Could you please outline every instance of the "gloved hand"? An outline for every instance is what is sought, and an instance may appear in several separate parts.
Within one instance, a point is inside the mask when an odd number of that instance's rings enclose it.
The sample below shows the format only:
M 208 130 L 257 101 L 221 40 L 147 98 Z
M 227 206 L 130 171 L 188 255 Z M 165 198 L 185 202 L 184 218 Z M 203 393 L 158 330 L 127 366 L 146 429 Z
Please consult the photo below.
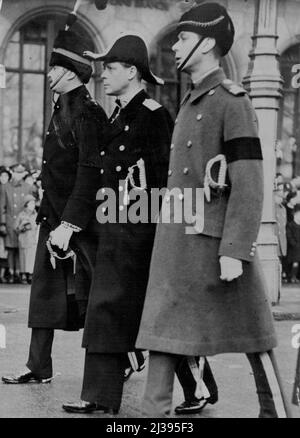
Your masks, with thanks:
M 223 256 L 220 259 L 221 277 L 220 275 L 221 280 L 229 282 L 239 277 L 243 274 L 243 270 L 242 263 L 240 260 L 229 257 Z
M 59 225 L 55 230 L 50 233 L 51 243 L 51 245 L 55 245 L 59 248 L 64 250 L 65 252 L 68 248 L 70 239 L 73 233 L 73 229 L 68 229 L 62 225 Z

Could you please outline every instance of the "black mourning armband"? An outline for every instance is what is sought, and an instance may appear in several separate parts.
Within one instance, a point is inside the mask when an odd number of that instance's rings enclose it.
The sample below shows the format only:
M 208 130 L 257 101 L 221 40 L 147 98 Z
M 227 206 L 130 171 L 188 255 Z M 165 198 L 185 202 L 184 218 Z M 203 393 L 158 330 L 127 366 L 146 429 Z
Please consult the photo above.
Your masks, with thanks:
M 235 138 L 228 141 L 224 142 L 224 153 L 226 157 L 228 163 L 240 160 L 261 160 L 263 159 L 261 146 L 260 139 L 256 137 L 241 137 L 239 138 Z

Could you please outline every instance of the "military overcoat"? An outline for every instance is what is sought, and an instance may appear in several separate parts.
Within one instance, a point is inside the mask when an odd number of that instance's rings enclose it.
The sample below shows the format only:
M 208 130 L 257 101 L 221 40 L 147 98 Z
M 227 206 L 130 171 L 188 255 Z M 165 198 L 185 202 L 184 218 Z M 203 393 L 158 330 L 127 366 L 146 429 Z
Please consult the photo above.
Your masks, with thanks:
M 147 188 L 145 192 L 149 194 L 152 188 L 166 187 L 169 152 L 173 123 L 166 109 L 153 100 L 142 90 L 121 110 L 120 114 L 109 128 L 105 137 L 105 145 L 100 153 L 102 160 L 102 188 L 99 194 L 99 206 L 97 212 L 98 220 L 102 214 L 109 215 L 106 193 L 112 192 L 116 194 L 116 208 L 119 215 L 106 223 L 98 224 L 99 242 L 92 286 L 90 295 L 82 345 L 90 352 L 127 352 L 133 350 L 135 343 L 144 301 L 149 272 L 149 268 L 155 232 L 156 223 L 134 223 L 127 219 L 130 209 L 136 203 L 132 198 L 128 208 L 124 202 L 124 181 L 128 174 L 128 169 L 142 159 L 144 163 Z M 141 187 L 140 172 L 134 170 L 134 185 Z M 129 182 L 129 189 L 133 188 Z
M 102 142 L 102 133 L 107 121 L 106 114 L 97 102 L 92 100 L 85 86 L 81 86 L 68 93 L 60 96 L 55 105 L 52 119 L 45 139 L 43 156 L 42 177 L 43 198 L 38 214 L 37 220 L 41 225 L 35 263 L 31 293 L 29 313 L 29 327 L 36 327 L 60 329 L 77 329 L 83 326 L 85 304 L 88 297 L 96 248 L 96 242 L 93 230 L 95 221 L 96 201 L 96 193 L 100 186 L 100 169 L 99 152 Z M 72 259 L 64 261 L 57 260 L 55 271 L 50 262 L 50 257 L 46 244 L 50 231 L 57 227 L 62 221 L 72 224 L 82 229 L 80 233 L 74 233 L 69 244 L 77 256 L 75 269 L 77 274 L 73 275 L 74 268 Z M 74 293 L 77 299 L 74 303 Z
M 172 141 L 168 185 L 169 189 L 179 188 L 182 192 L 172 197 L 165 195 L 162 212 L 169 208 L 171 221 L 158 224 L 152 259 L 149 281 L 137 344 L 138 348 L 185 355 L 212 355 L 229 352 L 253 352 L 269 350 L 277 344 L 264 280 L 256 251 L 256 241 L 261 220 L 263 197 L 263 180 L 262 153 L 257 131 L 257 120 L 249 98 L 243 89 L 226 78 L 221 68 L 208 75 L 187 94 L 181 106 Z M 208 161 L 219 154 L 225 155 L 227 161 L 228 189 L 222 192 L 212 192 L 210 202 L 198 192 L 198 204 L 192 203 L 191 211 L 187 210 L 184 221 L 173 221 L 175 208 L 184 203 L 189 195 L 184 189 L 203 189 L 205 184 L 205 172 Z M 243 265 L 243 276 L 229 283 L 220 281 L 219 256 L 226 256 L 241 260 Z

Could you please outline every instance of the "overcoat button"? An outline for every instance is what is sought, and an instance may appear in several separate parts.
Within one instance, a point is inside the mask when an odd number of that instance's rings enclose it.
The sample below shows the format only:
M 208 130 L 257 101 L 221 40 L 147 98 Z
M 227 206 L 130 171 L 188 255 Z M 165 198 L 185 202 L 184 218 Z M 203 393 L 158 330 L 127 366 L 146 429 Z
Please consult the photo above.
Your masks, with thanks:
M 254 251 L 253 253 L 252 251 L 250 254 L 251 257 L 254 257 L 255 255 Z
M 189 172 L 189 169 L 188 168 L 184 168 L 183 172 L 186 176 Z
M 105 151 L 101 151 L 100 155 L 103 156 L 105 155 Z
M 177 124 L 178 122 L 178 118 L 176 118 L 174 123 Z
M 203 117 L 200 113 L 199 115 L 198 113 L 197 118 L 198 121 L 202 120 Z
M 175 146 L 172 142 L 170 149 L 173 150 Z
M 129 131 L 130 128 L 127 124 L 124 129 L 126 132 Z
M 215 94 L 215 90 L 213 89 L 209 91 L 208 95 L 211 96 Z
M 168 173 L 169 176 L 171 176 L 173 172 L 171 171 L 173 170 L 169 170 Z
M 125 151 L 125 146 L 123 145 L 122 144 L 119 148 L 119 149 L 121 152 Z
M 122 170 L 121 166 L 117 166 L 116 169 L 117 172 L 120 172 Z
M 46 134 L 48 137 L 50 134 L 50 132 L 48 130 Z
M 46 221 L 47 219 L 47 217 L 43 217 L 43 220 Z
M 48 162 L 45 160 L 44 159 L 43 164 L 46 164 Z
M 188 141 L 187 146 L 188 148 L 192 147 L 192 141 Z
M 104 174 L 104 169 L 101 169 L 100 172 L 102 174 Z

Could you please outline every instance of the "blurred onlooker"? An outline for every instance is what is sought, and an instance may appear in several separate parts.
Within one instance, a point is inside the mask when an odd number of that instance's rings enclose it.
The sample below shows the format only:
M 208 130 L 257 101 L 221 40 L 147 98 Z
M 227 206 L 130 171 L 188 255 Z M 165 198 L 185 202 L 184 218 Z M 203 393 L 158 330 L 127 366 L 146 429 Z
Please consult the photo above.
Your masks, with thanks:
M 295 206 L 297 203 L 297 191 L 291 191 L 287 193 L 285 200 L 284 205 L 286 209 L 287 217 L 287 223 L 293 221 L 293 215 Z
M 8 268 L 8 261 L 7 259 L 8 255 L 7 251 L 5 247 L 5 238 L 7 233 L 6 231 L 6 227 L 2 225 L 0 225 L 0 283 L 5 283 L 6 281 L 5 273 Z M 11 178 L 11 173 L 9 169 L 4 166 L 0 168 L 0 184 L 3 185 L 7 183 Z
M 300 204 L 297 204 L 294 209 L 294 216 L 292 221 L 287 224 L 286 233 L 287 231 L 287 255 L 286 274 L 288 282 L 300 282 L 293 273 L 293 268 L 295 263 L 300 263 Z
M 35 182 L 34 178 L 31 172 L 27 172 L 24 177 L 24 181 L 31 186 L 33 186 Z
M 283 157 L 282 143 L 281 140 L 277 140 L 275 147 L 276 159 L 276 163 L 277 167 L 280 167 L 282 163 Z
M 289 147 L 292 157 L 292 173 L 293 179 L 296 175 L 296 164 L 297 148 L 298 148 L 295 137 L 291 136 L 289 139 Z
M 19 249 L 21 284 L 31 284 L 33 270 L 37 243 L 37 233 L 38 227 L 36 223 L 36 219 L 37 215 L 36 210 L 36 199 L 31 195 L 27 195 L 24 200 L 24 207 L 17 217 L 15 225 L 15 229 L 18 235 Z
M 287 222 L 287 216 L 286 209 L 283 203 L 284 199 L 284 187 L 283 183 L 277 183 L 277 185 L 274 193 L 275 197 L 275 203 L 276 225 L 276 233 L 278 241 L 278 255 L 282 264 L 282 259 L 286 256 L 287 252 L 286 226 Z
M 17 216 L 23 208 L 25 196 L 29 194 L 33 194 L 33 188 L 23 180 L 26 173 L 25 167 L 21 164 L 17 164 L 11 167 L 12 175 L 11 181 L 1 186 L 0 203 L 0 224 L 6 233 L 5 241 L 5 245 L 8 252 L 8 259 L 9 273 L 8 282 L 10 283 L 19 282 L 19 252 L 18 237 L 14 228 L 14 224 Z

